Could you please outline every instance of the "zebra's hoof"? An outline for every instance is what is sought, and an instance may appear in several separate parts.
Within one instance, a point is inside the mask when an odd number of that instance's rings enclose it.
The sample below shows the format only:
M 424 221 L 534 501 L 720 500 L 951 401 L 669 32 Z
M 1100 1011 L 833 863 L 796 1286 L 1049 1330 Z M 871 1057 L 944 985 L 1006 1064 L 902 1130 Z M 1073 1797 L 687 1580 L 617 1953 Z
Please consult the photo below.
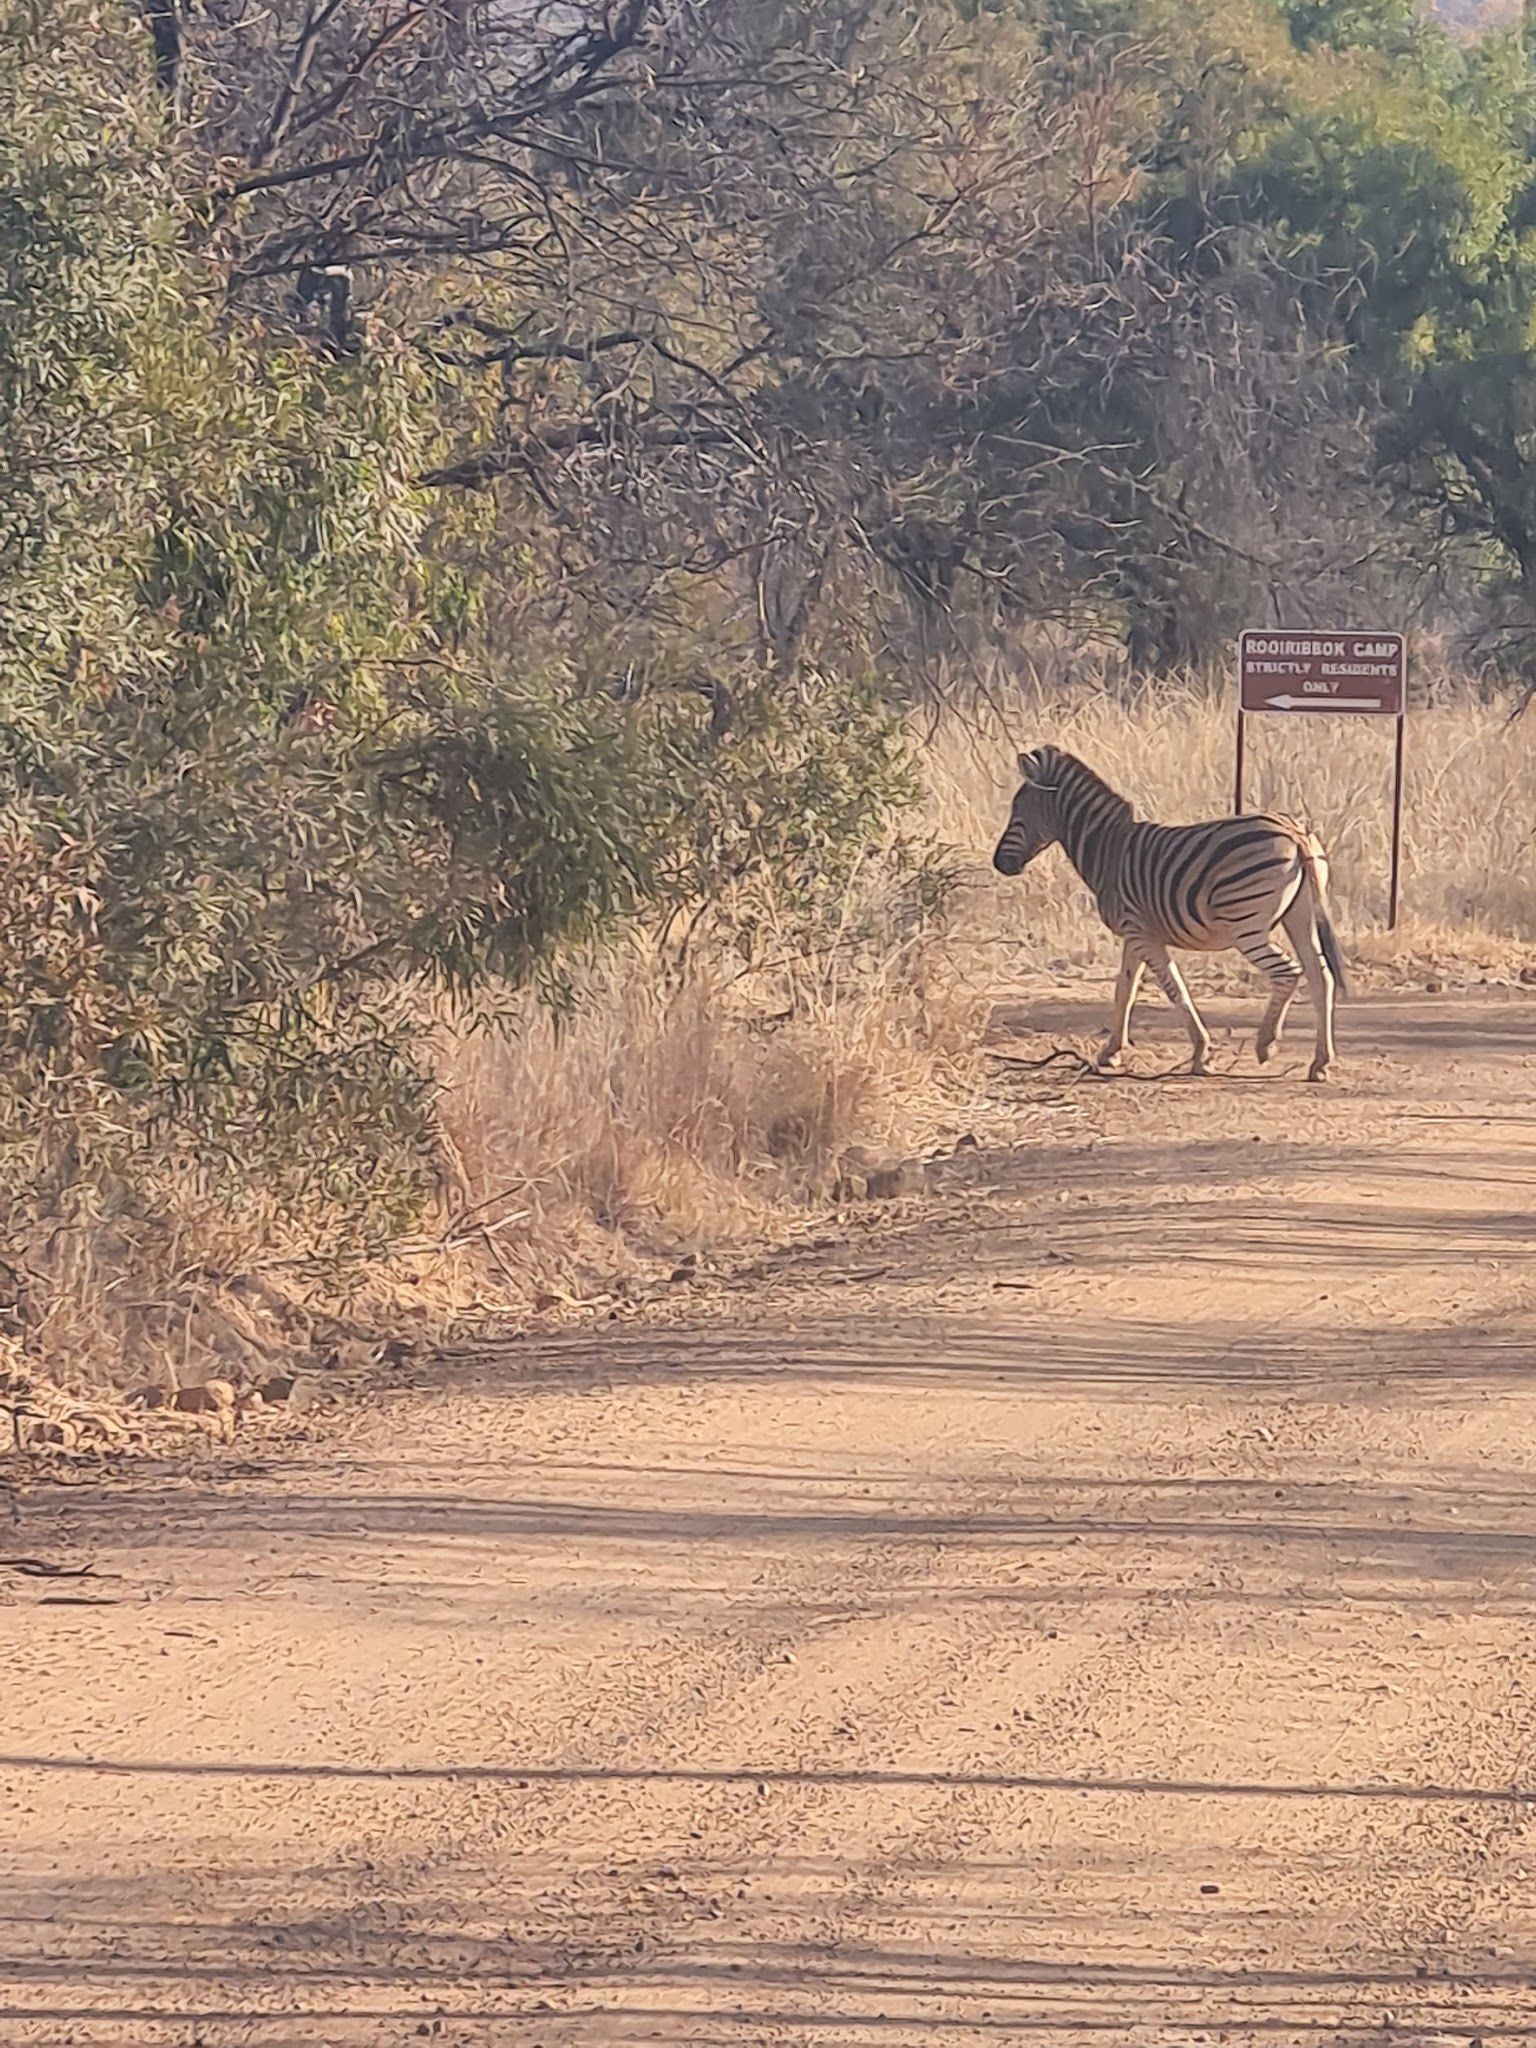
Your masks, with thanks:
M 1195 1057 L 1192 1061 L 1190 1070 L 1192 1077 L 1208 1077 L 1210 1071 L 1209 1056 L 1202 1054 Z
M 1330 1063 L 1326 1062 L 1314 1061 L 1309 1070 L 1308 1079 L 1310 1083 L 1321 1083 L 1327 1080 L 1331 1070 Z
M 1257 1061 L 1261 1064 L 1266 1064 L 1272 1059 L 1276 1050 L 1275 1040 L 1257 1042 L 1255 1050 Z
M 1099 1053 L 1094 1061 L 1097 1072 L 1114 1073 L 1123 1071 L 1124 1065 L 1123 1051 L 1119 1050 L 1110 1051 L 1106 1050 Z

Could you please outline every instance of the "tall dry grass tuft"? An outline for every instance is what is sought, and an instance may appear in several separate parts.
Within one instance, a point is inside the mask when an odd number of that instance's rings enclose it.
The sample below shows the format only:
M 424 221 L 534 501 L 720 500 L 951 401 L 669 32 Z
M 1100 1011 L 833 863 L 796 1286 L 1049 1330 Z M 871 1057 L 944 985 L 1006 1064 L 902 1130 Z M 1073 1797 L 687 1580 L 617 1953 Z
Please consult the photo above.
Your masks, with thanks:
M 827 1198 L 850 1151 L 892 1158 L 930 1142 L 975 1087 L 984 1008 L 933 948 L 907 946 L 892 960 L 834 979 L 809 963 L 780 964 L 768 975 L 738 977 L 721 957 L 696 962 L 680 985 L 638 946 L 605 976 L 573 1018 L 559 1022 L 530 1008 L 514 1030 L 451 1038 L 444 1059 L 443 1119 L 459 1214 L 485 1229 L 505 1278 L 520 1285 L 580 1284 L 635 1258 L 705 1250 L 758 1235 L 786 1210 Z

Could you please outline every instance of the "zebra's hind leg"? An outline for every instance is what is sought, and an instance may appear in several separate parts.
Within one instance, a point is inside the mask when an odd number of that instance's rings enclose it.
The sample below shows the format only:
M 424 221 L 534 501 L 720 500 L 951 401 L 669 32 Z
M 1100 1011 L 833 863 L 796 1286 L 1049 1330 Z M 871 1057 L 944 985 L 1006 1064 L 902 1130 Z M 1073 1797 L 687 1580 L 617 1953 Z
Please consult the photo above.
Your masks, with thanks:
M 1312 904 L 1299 896 L 1283 915 L 1286 930 L 1296 947 L 1307 982 L 1316 1017 L 1316 1036 L 1314 1056 L 1308 1075 L 1309 1081 L 1320 1082 L 1326 1079 L 1335 1058 L 1334 1025 L 1335 980 L 1321 951 Z
M 1238 948 L 1253 967 L 1269 981 L 1271 988 L 1270 1001 L 1260 1025 L 1255 1048 L 1260 1064 L 1270 1060 L 1281 1037 L 1287 1014 L 1301 985 L 1302 971 L 1293 958 L 1273 943 L 1272 934 L 1262 933 L 1239 939 Z
M 1127 940 L 1124 946 L 1114 999 L 1115 1008 L 1110 1034 L 1094 1062 L 1102 1071 L 1114 1071 L 1122 1065 L 1124 1052 L 1130 1043 L 1130 1018 L 1146 965 L 1139 948 L 1134 942 Z
M 1146 963 L 1170 1003 L 1182 1016 L 1190 1036 L 1193 1052 L 1191 1070 L 1194 1075 L 1203 1076 L 1208 1072 L 1211 1041 L 1178 968 L 1163 945 L 1143 941 L 1141 950 Z

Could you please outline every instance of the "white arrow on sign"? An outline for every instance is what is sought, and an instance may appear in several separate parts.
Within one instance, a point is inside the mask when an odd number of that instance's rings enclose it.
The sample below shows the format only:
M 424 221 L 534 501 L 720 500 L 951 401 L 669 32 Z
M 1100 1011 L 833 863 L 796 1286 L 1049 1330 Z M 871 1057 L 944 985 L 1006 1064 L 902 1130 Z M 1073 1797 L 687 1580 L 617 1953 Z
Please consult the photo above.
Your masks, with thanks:
M 1378 698 L 1364 699 L 1314 695 L 1303 697 L 1283 695 L 1266 699 L 1266 707 L 1287 710 L 1309 708 L 1323 708 L 1333 710 L 1375 710 L 1381 708 L 1382 700 Z

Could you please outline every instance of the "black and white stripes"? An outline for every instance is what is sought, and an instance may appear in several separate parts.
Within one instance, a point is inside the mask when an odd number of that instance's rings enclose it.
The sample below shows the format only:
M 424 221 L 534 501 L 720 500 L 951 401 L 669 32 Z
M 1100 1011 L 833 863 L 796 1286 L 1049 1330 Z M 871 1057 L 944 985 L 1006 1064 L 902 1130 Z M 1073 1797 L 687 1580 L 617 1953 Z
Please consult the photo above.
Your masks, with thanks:
M 1278 1042 L 1287 1012 L 1305 974 L 1317 1016 L 1317 1038 L 1309 1079 L 1324 1080 L 1334 1058 L 1333 1015 L 1335 986 L 1347 993 L 1337 944 L 1326 910 L 1327 861 L 1321 844 L 1306 828 L 1280 815 L 1249 815 L 1178 827 L 1136 822 L 1130 804 L 1073 755 L 1048 745 L 1018 758 L 1023 779 L 992 860 L 999 873 L 1017 876 L 1046 846 L 1058 841 L 1092 893 L 1106 926 L 1124 942 L 1113 1025 L 1099 1064 L 1115 1067 L 1129 1042 L 1129 1019 L 1143 973 L 1148 967 L 1185 1022 L 1192 1040 L 1195 1073 L 1207 1071 L 1211 1040 L 1168 949 L 1211 951 L 1238 949 L 1269 981 L 1273 992 L 1256 1040 L 1258 1058 L 1267 1061 Z M 1272 940 L 1275 925 L 1283 925 L 1300 957 L 1300 964 Z

